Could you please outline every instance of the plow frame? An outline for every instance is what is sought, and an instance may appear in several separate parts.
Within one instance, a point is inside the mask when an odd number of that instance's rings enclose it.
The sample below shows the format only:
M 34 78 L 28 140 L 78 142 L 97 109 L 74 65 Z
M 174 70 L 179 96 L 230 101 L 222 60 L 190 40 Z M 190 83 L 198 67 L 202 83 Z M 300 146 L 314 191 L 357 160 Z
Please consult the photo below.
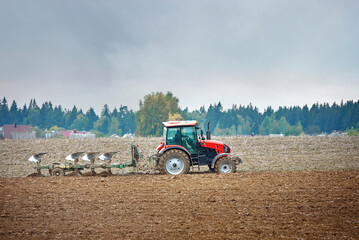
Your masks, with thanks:
M 90 164 L 79 164 L 77 159 L 72 163 L 63 163 L 65 164 L 58 163 L 54 163 L 46 165 L 41 165 L 41 158 L 37 161 L 35 167 L 34 165 L 34 169 L 37 171 L 37 175 L 42 176 L 41 171 L 42 170 L 49 170 L 51 176 L 51 171 L 56 168 L 60 168 L 61 169 L 65 172 L 77 172 L 81 170 L 88 169 L 89 169 L 93 170 L 97 168 L 107 169 L 110 173 L 111 169 L 111 168 L 124 169 L 122 168 L 133 167 L 134 172 L 136 170 L 138 161 L 141 159 L 141 155 L 138 149 L 137 145 L 133 144 L 131 146 L 131 162 L 116 163 L 112 164 L 110 159 L 106 162 L 108 163 L 99 164 L 95 164 L 93 159 Z M 45 153 L 41 153 L 40 152 L 40 156 L 47 154 Z M 119 151 L 111 153 L 115 154 Z M 39 155 L 39 154 L 34 154 L 35 157 L 35 155 Z

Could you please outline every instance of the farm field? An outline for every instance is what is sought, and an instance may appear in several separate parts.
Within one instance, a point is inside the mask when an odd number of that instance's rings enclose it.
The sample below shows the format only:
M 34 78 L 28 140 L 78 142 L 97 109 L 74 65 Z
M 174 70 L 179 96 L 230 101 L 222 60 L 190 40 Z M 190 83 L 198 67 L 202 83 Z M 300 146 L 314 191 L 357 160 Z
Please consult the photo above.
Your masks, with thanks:
M 114 176 L 108 177 L 71 177 L 53 178 L 49 177 L 19 178 L 0 178 L 0 239 L 224 239 L 356 239 L 359 235 L 359 170 L 354 170 L 342 171 L 312 172 L 247 172 L 224 175 L 208 173 L 191 174 L 179 176 L 147 175 Z
M 232 147 L 232 154 L 240 157 L 243 161 L 236 173 L 229 175 L 209 173 L 207 168 L 203 167 L 200 172 L 178 176 L 170 176 L 160 175 L 151 169 L 143 168 L 136 174 L 132 174 L 132 168 L 114 171 L 114 176 L 104 177 L 96 176 L 92 177 L 70 176 L 57 178 L 51 177 L 25 177 L 34 172 L 33 163 L 26 161 L 34 152 L 49 152 L 43 159 L 43 164 L 62 161 L 69 153 L 77 151 L 121 151 L 114 157 L 113 162 L 124 162 L 130 160 L 130 146 L 134 139 L 91 139 L 73 140 L 63 139 L 24 141 L 0 141 L 1 156 L 0 183 L 0 239 L 224 239 L 358 239 L 359 233 L 359 137 L 306 137 L 277 138 L 263 137 L 228 137 L 214 138 L 226 143 Z M 145 158 L 153 154 L 161 138 L 135 138 Z
M 243 160 L 243 164 L 241 164 L 239 170 L 243 172 L 254 171 L 315 171 L 359 169 L 359 137 L 314 137 L 305 136 L 301 137 L 214 137 L 215 140 L 223 141 L 233 149 L 231 155 L 238 156 Z M 130 161 L 131 158 L 130 147 L 132 143 L 138 144 L 140 150 L 146 159 L 151 155 L 156 153 L 156 148 L 161 141 L 161 138 L 137 138 L 133 139 L 109 138 L 104 138 L 100 139 L 61 139 L 18 141 L 0 141 L 0 177 L 24 177 L 34 172 L 33 166 L 35 165 L 27 160 L 33 153 L 44 152 L 49 152 L 43 157 L 42 164 L 49 164 L 53 162 L 65 163 L 65 157 L 72 152 L 83 151 L 97 151 L 101 152 L 110 151 L 119 151 L 114 157 L 112 162 L 116 163 Z M 113 170 L 115 174 L 122 174 L 127 173 L 129 169 Z M 143 169 L 143 171 L 152 173 L 151 169 Z M 46 171 L 42 170 L 44 175 L 49 175 Z M 202 170 L 207 171 L 206 166 Z

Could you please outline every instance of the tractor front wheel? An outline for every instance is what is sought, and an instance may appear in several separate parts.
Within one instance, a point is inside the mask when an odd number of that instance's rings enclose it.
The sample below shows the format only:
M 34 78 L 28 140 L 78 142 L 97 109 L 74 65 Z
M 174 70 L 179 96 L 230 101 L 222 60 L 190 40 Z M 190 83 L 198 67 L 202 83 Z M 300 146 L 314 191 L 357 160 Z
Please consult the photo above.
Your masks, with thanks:
M 188 173 L 190 167 L 189 158 L 183 151 L 177 149 L 173 149 L 166 152 L 161 158 L 159 164 L 161 173 L 164 174 L 176 175 L 180 174 L 184 174 Z
M 57 177 L 64 176 L 65 176 L 65 171 L 61 168 L 58 167 L 54 168 L 51 172 L 51 176 Z
M 215 164 L 214 171 L 214 172 L 219 173 L 234 173 L 236 169 L 236 167 L 234 161 L 226 157 L 221 157 L 223 158 L 218 159 Z

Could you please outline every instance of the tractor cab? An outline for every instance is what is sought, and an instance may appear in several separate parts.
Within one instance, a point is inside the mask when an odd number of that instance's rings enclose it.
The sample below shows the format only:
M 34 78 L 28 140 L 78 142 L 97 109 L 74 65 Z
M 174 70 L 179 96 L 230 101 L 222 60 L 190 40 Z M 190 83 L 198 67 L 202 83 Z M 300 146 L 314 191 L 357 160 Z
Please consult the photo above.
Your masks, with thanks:
M 164 127 L 163 134 L 163 140 L 157 148 L 157 163 L 163 173 L 170 174 L 179 174 L 188 172 L 190 166 L 199 165 L 207 165 L 211 171 L 216 171 L 216 163 L 226 159 L 225 163 L 230 162 L 221 171 L 217 169 L 220 172 L 233 172 L 235 168 L 234 162 L 228 158 L 227 158 L 231 150 L 229 146 L 221 142 L 210 140 L 210 135 L 209 126 L 206 133 L 207 139 L 203 138 L 203 131 L 198 126 L 198 121 L 175 121 L 163 122 Z M 184 170 L 180 168 L 184 166 Z
M 164 124 L 163 137 L 163 141 L 164 145 L 181 146 L 188 150 L 190 154 L 196 154 L 198 151 L 197 147 L 198 149 L 197 121 L 186 121 L 182 122 L 173 121 L 169 122 L 162 123 Z

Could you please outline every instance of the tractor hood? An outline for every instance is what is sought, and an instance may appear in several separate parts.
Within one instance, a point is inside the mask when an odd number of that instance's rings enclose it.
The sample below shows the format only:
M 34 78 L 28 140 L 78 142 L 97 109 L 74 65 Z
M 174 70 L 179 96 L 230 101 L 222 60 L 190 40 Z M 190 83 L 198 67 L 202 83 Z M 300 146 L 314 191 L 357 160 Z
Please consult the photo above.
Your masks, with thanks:
M 206 144 L 212 144 L 210 145 L 214 144 L 219 145 L 223 145 L 224 143 L 219 141 L 213 140 L 204 140 L 203 142 Z
M 213 140 L 205 140 L 201 142 L 201 147 L 204 147 L 214 149 L 219 153 L 229 153 L 231 152 L 231 148 L 227 145 L 222 142 Z

